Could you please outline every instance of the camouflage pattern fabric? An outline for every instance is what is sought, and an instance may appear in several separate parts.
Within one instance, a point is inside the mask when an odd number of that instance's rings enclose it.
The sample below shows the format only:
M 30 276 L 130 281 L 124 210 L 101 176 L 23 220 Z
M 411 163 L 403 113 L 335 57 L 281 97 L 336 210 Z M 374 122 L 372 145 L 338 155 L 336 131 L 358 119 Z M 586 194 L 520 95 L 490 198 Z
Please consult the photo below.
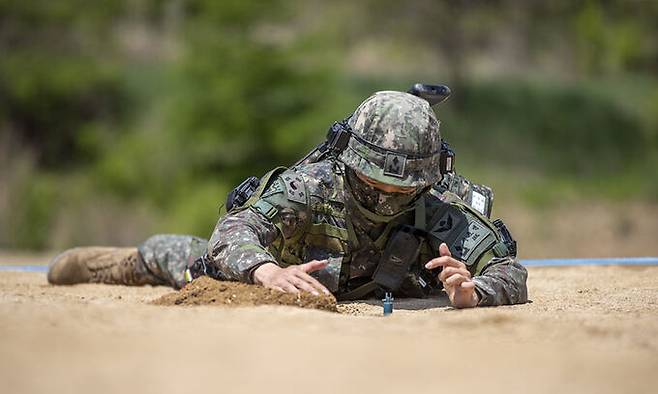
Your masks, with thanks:
M 514 259 L 509 257 L 499 258 L 494 257 L 488 261 L 482 270 L 482 274 L 473 278 L 480 301 L 479 306 L 490 306 L 512 304 L 523 303 L 527 302 L 528 297 L 526 284 L 527 276 L 527 270 Z
M 414 212 L 404 214 L 389 222 L 374 221 L 362 214 L 344 184 L 339 163 L 323 162 L 296 168 L 297 179 L 303 179 L 304 196 L 310 200 L 304 204 L 290 200 L 286 193 L 289 175 L 284 174 L 273 182 L 258 201 L 250 207 L 230 213 L 219 220 L 209 243 L 197 237 L 177 235 L 158 235 L 150 238 L 138 247 L 145 265 L 152 274 L 173 287 L 180 288 L 184 283 L 184 271 L 189 264 L 201 255 L 228 279 L 250 283 L 253 270 L 265 262 L 272 262 L 284 267 L 290 264 L 299 264 L 316 259 L 329 259 L 330 263 L 326 269 L 313 275 L 336 295 L 349 291 L 368 281 L 374 272 L 391 229 L 398 224 L 414 224 Z M 467 266 L 473 275 L 481 306 L 521 303 L 527 301 L 526 270 L 511 257 L 494 257 L 489 253 Z M 448 205 L 444 198 L 428 192 L 427 206 L 428 228 L 444 225 L 438 211 Z M 459 240 L 451 242 L 451 251 L 456 258 L 462 258 L 464 239 L 472 239 L 474 234 L 466 231 Z M 453 217 L 452 227 L 440 234 L 442 241 L 450 241 L 452 232 L 465 232 L 464 228 L 457 225 L 458 220 Z M 431 243 L 430 255 L 421 256 L 421 263 L 435 255 L 437 241 Z
M 483 215 L 490 217 L 492 210 L 494 198 L 493 190 L 487 186 L 474 183 L 457 173 L 449 173 L 444 175 L 443 179 L 433 187 L 440 192 L 450 191 L 458 196 Z
M 250 282 L 253 270 L 264 263 L 271 262 L 286 266 L 307 261 L 333 258 L 328 267 L 314 275 L 323 279 L 330 290 L 338 291 L 339 277 L 342 266 L 342 257 L 346 251 L 347 236 L 345 217 L 341 203 L 342 199 L 341 190 L 333 188 L 336 176 L 329 161 L 304 166 L 304 171 L 286 171 L 269 185 L 259 200 L 249 207 L 230 213 L 218 222 L 211 237 L 207 259 L 215 263 L 221 272 L 229 279 Z
M 415 224 L 415 211 L 407 212 L 389 221 L 373 221 L 355 207 L 353 198 L 345 187 L 343 180 L 344 173 L 340 163 L 325 161 L 318 163 L 300 166 L 283 174 L 267 187 L 260 200 L 246 208 L 230 213 L 218 221 L 208 246 L 207 261 L 214 265 L 226 278 L 251 283 L 253 271 L 262 264 L 272 262 L 284 267 L 293 264 L 299 264 L 313 260 L 329 258 L 332 264 L 326 269 L 314 275 L 335 294 L 339 296 L 370 280 L 392 229 L 398 224 Z M 418 265 L 437 255 L 439 241 L 447 242 L 455 257 L 464 260 L 476 279 L 476 288 L 481 297 L 480 305 L 495 305 L 526 302 L 527 298 L 526 282 L 527 271 L 511 257 L 493 258 L 481 261 L 492 248 L 497 235 L 485 218 L 463 211 L 459 206 L 442 201 L 441 197 L 426 192 L 424 209 L 428 229 L 437 236 L 435 242 L 430 242 L 429 255 L 424 255 Z M 450 226 L 440 221 L 448 207 L 453 212 Z M 456 225 L 460 219 L 463 225 Z
M 272 244 L 279 235 L 275 227 L 266 217 L 257 214 L 251 210 L 244 210 L 226 216 L 218 222 L 211 236 L 208 253 L 204 257 L 204 261 L 213 263 L 227 279 L 251 283 L 251 271 L 257 267 L 268 262 L 277 262 L 276 258 L 268 251 L 268 246 Z
M 347 147 L 340 157 L 341 161 L 347 166 L 377 181 L 396 186 L 424 188 L 440 180 L 439 166 L 441 141 L 439 130 L 439 122 L 427 101 L 407 93 L 391 91 L 385 91 L 376 93 L 361 104 L 351 117 L 348 123 L 353 132 Z
M 146 267 L 149 272 L 163 282 L 174 288 L 182 288 L 185 284 L 184 273 L 189 264 L 204 254 L 207 249 L 207 240 L 192 236 L 163 234 L 153 236 L 138 246 L 138 250 Z
M 360 180 L 356 174 L 352 169 L 346 168 L 346 184 L 350 189 L 355 199 L 359 201 L 362 206 L 375 213 L 380 215 L 389 216 L 394 215 L 412 206 L 414 201 L 417 197 L 417 193 L 391 193 L 382 191 Z

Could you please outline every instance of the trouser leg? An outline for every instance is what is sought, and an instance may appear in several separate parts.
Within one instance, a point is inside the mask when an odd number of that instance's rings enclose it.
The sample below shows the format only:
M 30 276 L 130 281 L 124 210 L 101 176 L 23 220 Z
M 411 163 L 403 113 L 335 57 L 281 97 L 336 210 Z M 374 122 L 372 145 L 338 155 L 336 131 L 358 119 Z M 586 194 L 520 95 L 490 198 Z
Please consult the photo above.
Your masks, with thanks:
M 174 235 L 164 234 L 153 236 L 137 247 L 146 268 L 150 273 L 169 285 L 177 289 L 183 287 L 186 283 L 184 275 L 186 270 L 189 265 L 206 252 L 208 241 L 194 236 L 186 235 Z

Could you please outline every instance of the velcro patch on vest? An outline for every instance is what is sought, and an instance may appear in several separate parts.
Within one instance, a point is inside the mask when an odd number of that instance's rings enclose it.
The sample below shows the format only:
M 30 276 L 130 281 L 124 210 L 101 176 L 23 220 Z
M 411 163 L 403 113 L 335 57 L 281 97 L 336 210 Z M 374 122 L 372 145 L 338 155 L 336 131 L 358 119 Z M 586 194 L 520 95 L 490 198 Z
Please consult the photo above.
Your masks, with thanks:
M 384 167 L 384 175 L 392 176 L 400 178 L 403 178 L 405 166 L 406 166 L 406 156 L 404 155 L 387 152 Z
M 286 193 L 286 196 L 288 200 L 302 204 L 306 204 L 307 202 L 306 190 L 303 178 L 299 175 L 291 172 L 287 172 L 282 175 L 281 178 L 283 181 Z
M 471 221 L 473 222 L 469 223 L 468 231 L 463 241 L 462 248 L 462 257 L 467 261 L 471 255 L 478 245 L 485 240 L 490 231 L 485 225 L 476 221 Z
M 272 184 L 267 187 L 261 197 L 262 198 L 264 198 L 283 192 L 283 187 L 280 182 L 273 182 Z
M 440 215 L 438 220 L 432 220 L 434 223 L 429 233 L 441 241 L 445 242 L 449 245 L 452 244 L 463 231 L 466 226 L 467 219 L 463 213 L 458 209 L 450 205 L 445 204 L 443 209 L 436 214 Z
M 472 192 L 470 204 L 472 207 L 483 215 L 487 215 L 487 198 L 482 194 L 474 190 L 472 190 Z
M 469 266 L 477 262 L 477 261 L 486 251 L 490 249 L 496 244 L 497 240 L 495 235 L 492 231 L 486 224 L 481 222 L 477 217 L 467 214 L 469 221 L 467 230 L 460 238 L 457 249 L 460 249 L 461 257 Z
M 473 265 L 485 252 L 493 247 L 498 241 L 495 234 L 489 226 L 474 214 L 453 204 L 443 204 L 435 213 L 430 221 L 430 245 L 434 250 L 438 250 L 439 244 L 444 241 L 448 246 L 454 258 L 461 260 L 469 266 Z

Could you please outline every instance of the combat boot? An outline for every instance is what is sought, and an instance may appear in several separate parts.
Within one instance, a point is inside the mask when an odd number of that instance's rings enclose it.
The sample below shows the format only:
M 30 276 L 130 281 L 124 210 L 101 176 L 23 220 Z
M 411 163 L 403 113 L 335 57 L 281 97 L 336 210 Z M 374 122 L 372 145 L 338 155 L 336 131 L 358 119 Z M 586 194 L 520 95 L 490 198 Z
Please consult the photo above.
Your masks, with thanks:
M 68 285 L 80 283 L 97 283 L 131 285 L 137 286 L 142 285 L 161 285 L 166 284 L 147 270 L 137 248 L 95 247 L 80 247 L 67 250 L 54 258 L 49 265 L 48 276 L 49 283 L 57 285 Z

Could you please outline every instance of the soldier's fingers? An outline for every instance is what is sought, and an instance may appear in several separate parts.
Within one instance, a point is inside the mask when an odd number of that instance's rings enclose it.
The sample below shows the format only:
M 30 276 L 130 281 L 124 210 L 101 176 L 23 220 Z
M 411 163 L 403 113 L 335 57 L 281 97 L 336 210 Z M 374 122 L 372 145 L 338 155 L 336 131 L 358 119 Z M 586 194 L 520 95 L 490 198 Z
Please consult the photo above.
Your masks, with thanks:
M 451 253 L 446 243 L 441 243 L 439 247 L 439 255 L 442 256 L 447 256 L 452 257 Z
M 460 286 L 461 288 L 466 289 L 475 288 L 475 283 L 472 281 L 464 281 L 466 282 L 462 282 Z
M 458 268 L 466 268 L 465 264 L 449 256 L 442 256 L 433 259 L 426 263 L 425 268 L 429 269 L 433 269 L 439 267 L 445 267 L 450 266 Z
M 286 281 L 280 284 L 280 286 L 283 290 L 284 292 L 296 294 L 297 293 L 299 293 L 299 290 L 291 283 L 287 280 Z
M 445 282 L 446 279 L 451 276 L 455 274 L 461 274 L 465 276 L 470 278 L 471 276 L 470 272 L 464 268 L 449 267 L 445 267 L 441 272 L 438 277 L 441 282 Z
M 314 295 L 319 295 L 318 291 L 310 284 L 304 280 L 298 277 L 292 277 L 290 280 L 297 289 L 303 290 L 310 293 Z
M 299 291 L 290 281 L 290 276 L 284 276 L 277 278 L 272 284 L 272 286 L 274 286 L 278 287 L 287 293 L 299 293 Z
M 328 260 L 314 260 L 300 265 L 299 264 L 299 268 L 303 270 L 304 272 L 309 273 L 317 271 L 322 269 L 326 267 L 328 263 Z
M 326 294 L 330 294 L 329 290 L 323 285 L 315 278 L 304 272 L 299 272 L 298 271 L 297 276 L 308 283 L 316 289 Z
M 463 282 L 470 281 L 470 278 L 468 278 L 460 274 L 455 274 L 446 279 L 444 283 L 449 286 L 460 286 Z

